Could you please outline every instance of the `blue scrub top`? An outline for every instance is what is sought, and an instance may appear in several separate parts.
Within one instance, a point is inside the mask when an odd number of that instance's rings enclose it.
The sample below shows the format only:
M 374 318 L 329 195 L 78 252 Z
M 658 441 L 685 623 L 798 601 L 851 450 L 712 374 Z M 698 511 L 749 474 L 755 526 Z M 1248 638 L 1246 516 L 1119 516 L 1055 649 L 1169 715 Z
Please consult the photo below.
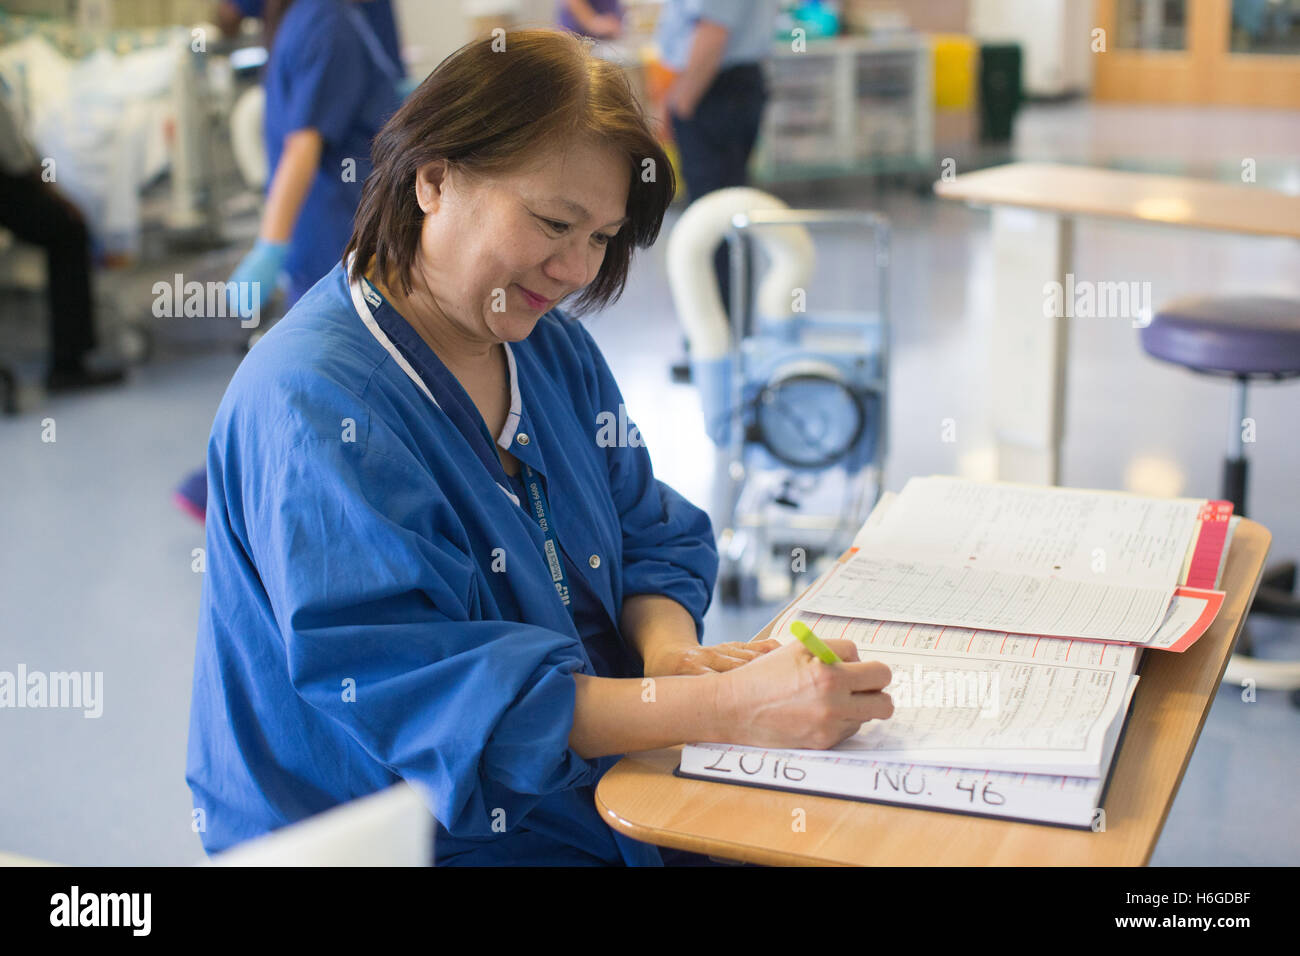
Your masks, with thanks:
M 561 541 L 560 553 L 570 591 L 571 602 L 570 611 L 574 618 L 576 629 L 598 677 L 641 678 L 643 674 L 640 658 L 621 638 L 615 625 L 609 620 L 599 595 L 590 587 Z M 528 497 L 522 473 L 509 477 L 511 489 L 521 502 L 528 502 Z
M 406 779 L 421 788 L 438 823 L 435 847 L 438 864 L 658 864 L 658 850 L 611 831 L 594 807 L 593 786 L 618 758 L 584 759 L 569 747 L 577 674 L 640 664 L 616 628 L 623 600 L 633 594 L 664 594 L 687 608 L 700 635 L 719 563 L 707 515 L 655 478 L 646 447 L 600 445 L 597 423 L 618 419 L 623 397 L 586 328 L 557 309 L 543 315 L 528 339 L 505 346 L 512 371 L 512 411 L 497 442 L 541 474 L 569 579 L 571 606 L 560 600 L 544 557 L 544 535 L 503 469 L 481 418 L 471 422 L 472 402 L 419 336 L 365 283 L 350 284 L 339 264 L 245 357 L 220 404 L 208 446 L 207 564 L 200 609 L 187 770 L 206 850 L 211 853 Z
M 392 5 L 390 0 L 363 0 L 356 6 L 365 17 L 384 51 L 402 76 L 406 73 L 403 61 L 397 25 Z
M 338 262 L 351 235 L 364 181 L 371 169 L 370 152 L 373 137 L 399 106 L 397 68 L 383 50 L 365 18 L 347 0 L 294 0 L 280 25 L 271 50 L 265 78 L 266 101 L 265 134 L 270 170 L 277 169 L 286 136 L 295 131 L 314 127 L 324 139 L 321 161 L 295 226 L 284 266 L 289 278 L 290 305 Z
M 359 0 L 356 4 L 357 8 L 366 18 L 385 52 L 393 62 L 402 68 L 402 58 L 397 26 L 391 0 Z M 244 17 L 262 17 L 265 4 L 264 0 L 232 0 Z

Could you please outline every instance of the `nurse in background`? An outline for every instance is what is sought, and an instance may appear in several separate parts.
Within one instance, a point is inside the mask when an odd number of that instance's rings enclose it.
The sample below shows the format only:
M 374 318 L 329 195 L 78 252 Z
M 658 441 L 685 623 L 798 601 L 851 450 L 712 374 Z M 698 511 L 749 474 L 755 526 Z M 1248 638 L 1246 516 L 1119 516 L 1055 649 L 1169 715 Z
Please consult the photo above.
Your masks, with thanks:
M 370 141 L 399 104 L 397 89 L 401 72 L 355 4 L 342 0 L 266 0 L 264 16 L 271 49 L 264 82 L 266 93 L 265 136 L 271 177 L 257 243 L 231 276 L 230 284 L 256 283 L 265 302 L 283 269 L 287 278 L 287 307 L 291 305 L 336 263 L 352 231 L 353 219 L 370 166 Z
M 557 11 L 557 19 L 560 25 L 569 31 L 596 39 L 616 39 L 622 34 L 622 10 L 619 0 L 559 0 Z
M 264 132 L 271 175 L 257 241 L 229 278 L 230 304 L 255 302 L 260 315 L 284 273 L 287 309 L 337 263 L 351 234 L 364 180 L 370 171 L 370 145 L 374 135 L 398 107 L 401 71 L 360 10 L 382 6 L 377 2 L 356 4 L 343 0 L 267 0 L 262 8 L 270 52 L 264 80 L 266 103 Z M 205 520 L 207 489 L 203 469 L 188 475 L 176 492 L 176 504 L 199 520 Z
M 358 8 L 365 16 L 380 43 L 392 61 L 402 67 L 402 58 L 398 30 L 391 0 L 354 0 Z M 218 0 L 215 16 L 216 21 L 226 36 L 233 37 L 239 33 L 242 21 L 246 18 L 263 18 L 266 0 Z

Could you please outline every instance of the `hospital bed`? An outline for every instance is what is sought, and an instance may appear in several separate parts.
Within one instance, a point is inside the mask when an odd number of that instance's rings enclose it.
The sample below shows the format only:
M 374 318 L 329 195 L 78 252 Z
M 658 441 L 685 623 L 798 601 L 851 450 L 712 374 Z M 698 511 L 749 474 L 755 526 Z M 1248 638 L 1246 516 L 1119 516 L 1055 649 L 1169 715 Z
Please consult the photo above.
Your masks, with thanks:
M 170 258 L 225 247 L 228 219 L 242 194 L 261 186 L 241 176 L 231 137 L 233 114 L 242 89 L 256 84 L 256 67 L 266 57 L 254 41 L 224 42 L 214 27 L 201 27 L 207 50 L 195 50 L 196 34 L 190 27 L 133 25 L 89 30 L 74 17 L 17 16 L 0 11 L 0 74 L 17 94 L 30 136 L 43 156 L 55 159 L 58 186 L 85 213 L 101 255 L 109 261 L 145 264 L 170 276 Z M 12 412 L 16 397 L 15 370 L 24 366 L 33 343 L 44 343 L 44 323 L 26 321 L 42 303 L 36 298 L 44 287 L 42 253 L 0 235 L 0 286 L 7 298 L 6 325 L 19 315 L 24 328 L 16 335 L 6 328 L 0 353 L 0 404 Z M 155 348 L 150 299 L 111 292 L 134 284 L 116 272 L 96 282 L 97 326 L 106 348 L 131 364 L 148 360 Z M 225 279 L 228 264 L 212 262 L 200 279 Z

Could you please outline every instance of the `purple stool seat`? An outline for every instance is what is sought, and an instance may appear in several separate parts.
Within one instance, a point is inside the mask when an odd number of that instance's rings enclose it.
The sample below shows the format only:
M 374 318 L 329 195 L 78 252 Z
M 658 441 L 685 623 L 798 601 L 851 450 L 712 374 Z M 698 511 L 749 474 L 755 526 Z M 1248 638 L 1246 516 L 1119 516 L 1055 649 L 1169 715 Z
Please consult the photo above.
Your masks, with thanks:
M 1140 333 L 1142 347 L 1152 357 L 1180 365 L 1199 372 L 1249 378 L 1287 378 L 1300 375 L 1300 299 L 1259 296 L 1214 296 L 1182 299 L 1169 304 L 1158 312 Z
M 1277 380 L 1300 376 L 1300 300 L 1258 296 L 1195 297 L 1177 301 L 1160 310 L 1140 333 L 1142 347 L 1151 356 L 1199 372 L 1233 377 L 1233 403 L 1223 475 L 1223 497 L 1232 501 L 1235 513 L 1245 517 L 1249 466 L 1242 431 L 1246 416 L 1247 394 L 1251 380 L 1269 378 Z M 1300 709 L 1300 663 L 1254 659 L 1250 630 L 1247 626 L 1241 630 L 1226 678 L 1232 683 L 1245 674 L 1262 676 L 1265 688 L 1290 690 L 1292 704 Z M 1300 596 L 1296 595 L 1297 564 L 1290 561 L 1265 570 L 1250 608 L 1251 614 L 1265 614 L 1300 621 Z

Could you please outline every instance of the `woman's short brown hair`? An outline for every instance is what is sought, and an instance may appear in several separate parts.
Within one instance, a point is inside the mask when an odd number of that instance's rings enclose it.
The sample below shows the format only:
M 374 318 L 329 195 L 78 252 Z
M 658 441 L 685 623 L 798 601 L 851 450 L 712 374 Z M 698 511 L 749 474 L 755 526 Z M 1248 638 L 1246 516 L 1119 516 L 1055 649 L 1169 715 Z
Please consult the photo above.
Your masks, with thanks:
M 626 156 L 629 186 L 626 214 L 630 219 L 608 244 L 599 273 L 574 302 L 573 311 L 581 312 L 614 302 L 623 291 L 634 247 L 648 247 L 656 240 L 666 210 L 676 190 L 670 161 L 656 140 L 621 68 L 591 55 L 582 39 L 572 34 L 548 30 L 519 30 L 478 39 L 459 49 L 435 68 L 377 134 L 372 146 L 372 170 L 364 184 L 353 233 L 343 257 L 356 253 L 352 268 L 353 278 L 369 268 L 372 259 L 381 278 L 398 277 L 405 295 L 412 293 L 411 272 L 418 251 L 424 214 L 414 198 L 417 170 L 440 159 L 470 175 L 510 173 L 535 160 L 539 150 L 583 139 L 608 144 Z

